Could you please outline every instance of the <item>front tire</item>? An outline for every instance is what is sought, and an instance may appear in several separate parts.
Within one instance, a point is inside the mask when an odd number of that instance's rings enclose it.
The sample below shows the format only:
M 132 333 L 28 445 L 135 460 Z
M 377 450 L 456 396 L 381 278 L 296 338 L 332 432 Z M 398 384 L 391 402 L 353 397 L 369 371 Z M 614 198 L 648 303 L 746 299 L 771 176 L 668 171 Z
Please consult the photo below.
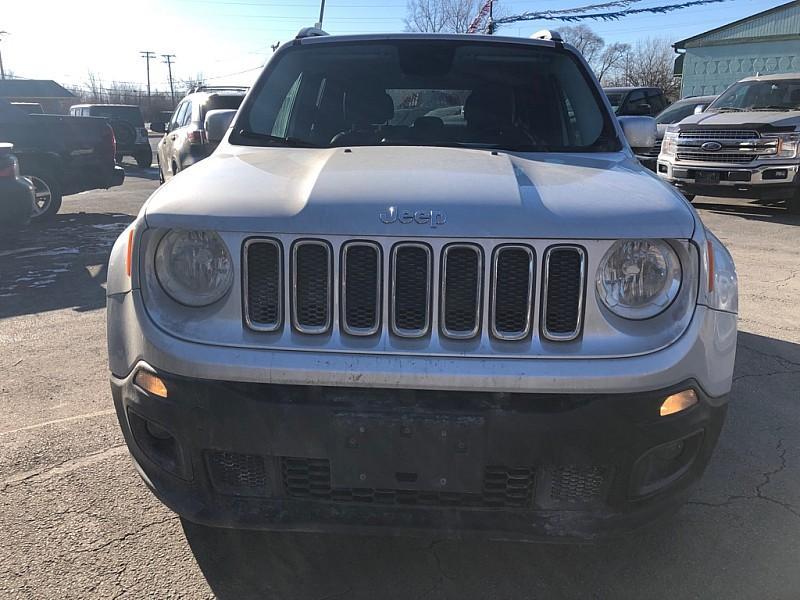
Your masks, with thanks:
M 795 192 L 793 196 L 786 201 L 786 206 L 789 213 L 795 215 L 800 215 L 800 187 Z
M 39 221 L 51 218 L 58 213 L 62 203 L 61 185 L 54 173 L 44 168 L 34 168 L 22 174 L 33 183 L 35 190 L 35 199 L 31 219 Z
M 138 167 L 143 168 L 148 168 L 151 166 L 153 158 L 152 151 L 148 149 L 140 152 L 135 157 Z

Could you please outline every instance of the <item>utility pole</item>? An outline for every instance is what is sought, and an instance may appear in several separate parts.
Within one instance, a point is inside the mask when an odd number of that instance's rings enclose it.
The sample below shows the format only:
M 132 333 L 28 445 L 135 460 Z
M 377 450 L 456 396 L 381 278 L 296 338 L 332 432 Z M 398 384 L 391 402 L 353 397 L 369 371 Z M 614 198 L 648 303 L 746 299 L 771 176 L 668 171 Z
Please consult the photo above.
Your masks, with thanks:
M 173 106 L 175 105 L 175 98 L 173 78 L 171 69 L 172 65 L 172 61 L 174 60 L 175 56 L 174 54 L 165 54 L 161 56 L 166 60 L 162 61 L 168 65 L 170 86 L 172 102 Z
M 5 80 L 5 74 L 3 66 L 2 58 L 2 54 L 0 51 L 0 79 Z M 2 36 L 8 34 L 8 32 L 4 31 L 0 31 L 0 41 L 2 41 Z
M 495 29 L 493 17 L 493 6 L 494 0 L 489 0 L 489 14 L 487 28 L 487 32 L 489 35 L 493 35 Z
M 151 95 L 150 69 L 150 59 L 156 58 L 156 54 L 151 51 L 141 51 L 140 54 L 146 60 L 147 80 L 147 89 L 148 103 L 150 103 Z
M 318 29 L 322 28 L 324 13 L 325 4 L 325 0 L 319 0 L 321 1 L 320 10 L 319 21 L 315 25 Z

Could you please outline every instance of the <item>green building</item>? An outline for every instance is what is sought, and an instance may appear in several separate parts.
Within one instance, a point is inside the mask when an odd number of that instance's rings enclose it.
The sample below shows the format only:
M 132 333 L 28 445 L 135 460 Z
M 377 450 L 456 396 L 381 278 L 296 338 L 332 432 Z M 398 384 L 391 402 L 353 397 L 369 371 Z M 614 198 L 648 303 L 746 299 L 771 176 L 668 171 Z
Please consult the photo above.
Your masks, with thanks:
M 682 77 L 681 97 L 719 94 L 731 84 L 745 77 L 760 74 L 787 73 L 800 73 L 800 0 L 795 0 L 785 4 L 677 42 L 673 46 L 678 55 L 675 66 L 675 74 Z

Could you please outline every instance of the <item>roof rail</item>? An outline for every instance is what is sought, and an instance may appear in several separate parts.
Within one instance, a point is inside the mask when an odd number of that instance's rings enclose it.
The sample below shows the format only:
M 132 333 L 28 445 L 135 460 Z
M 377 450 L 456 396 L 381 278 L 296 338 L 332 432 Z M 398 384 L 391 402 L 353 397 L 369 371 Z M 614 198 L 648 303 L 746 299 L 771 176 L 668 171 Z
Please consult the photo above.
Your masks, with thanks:
M 247 86 L 225 85 L 214 86 L 204 85 L 199 85 L 190 89 L 188 93 L 193 93 L 207 91 L 241 91 L 245 92 L 249 89 Z
M 301 39 L 310 37 L 314 37 L 325 36 L 329 35 L 326 31 L 322 30 L 320 25 L 318 24 L 314 26 L 302 28 L 296 35 L 295 39 Z
M 543 29 L 536 32 L 529 37 L 532 39 L 538 39 L 548 41 L 560 42 L 563 43 L 563 39 L 560 33 L 556 31 L 545 29 Z

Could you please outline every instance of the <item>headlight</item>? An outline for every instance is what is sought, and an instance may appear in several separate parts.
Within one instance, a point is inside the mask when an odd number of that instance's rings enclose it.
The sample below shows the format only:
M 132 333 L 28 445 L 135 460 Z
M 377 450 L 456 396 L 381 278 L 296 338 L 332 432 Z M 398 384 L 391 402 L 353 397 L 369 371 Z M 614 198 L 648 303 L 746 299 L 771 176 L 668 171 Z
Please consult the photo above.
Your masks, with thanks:
M 719 239 L 706 229 L 707 243 L 704 263 L 704 270 L 707 276 L 705 282 L 707 305 L 712 308 L 723 311 L 738 313 L 738 280 L 734 262 L 731 255 Z
M 764 158 L 782 159 L 789 158 L 795 158 L 798 153 L 798 147 L 800 144 L 800 134 L 794 133 L 789 133 L 785 134 L 775 134 L 765 135 L 761 138 L 769 142 L 769 148 L 768 152 L 764 154 Z
M 210 305 L 223 297 L 232 286 L 233 278 L 233 267 L 231 258 L 226 246 L 217 233 L 209 231 L 173 230 L 166 234 L 159 243 L 155 257 L 155 270 L 159 283 L 167 294 L 179 303 L 196 307 Z
M 675 298 L 680 288 L 682 274 L 680 261 L 674 250 L 666 242 L 659 240 L 640 239 L 617 241 L 604 256 L 598 268 L 596 279 L 597 294 L 604 305 L 611 311 L 621 317 L 629 319 L 646 319 L 657 315 L 665 310 Z
M 666 131 L 662 142 L 661 151 L 662 154 L 670 156 L 675 156 L 677 151 L 677 147 L 678 133 L 675 131 L 670 131 Z

